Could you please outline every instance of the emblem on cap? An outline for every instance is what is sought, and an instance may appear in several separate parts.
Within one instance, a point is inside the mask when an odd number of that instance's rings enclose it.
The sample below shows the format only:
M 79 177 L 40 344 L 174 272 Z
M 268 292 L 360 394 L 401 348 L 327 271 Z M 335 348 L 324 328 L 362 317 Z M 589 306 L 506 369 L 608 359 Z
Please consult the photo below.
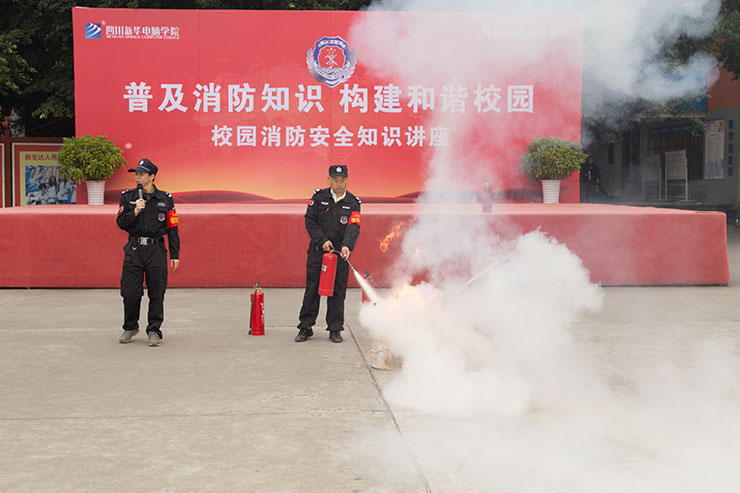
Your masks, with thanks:
M 342 170 L 342 169 L 339 165 L 337 168 L 336 166 L 336 171 L 339 172 L 343 171 Z
M 354 72 L 356 64 L 356 53 L 348 48 L 348 43 L 339 36 L 331 37 L 324 36 L 315 43 L 313 49 L 309 49 L 307 53 L 307 64 L 309 72 L 316 80 L 332 88 L 350 79 Z

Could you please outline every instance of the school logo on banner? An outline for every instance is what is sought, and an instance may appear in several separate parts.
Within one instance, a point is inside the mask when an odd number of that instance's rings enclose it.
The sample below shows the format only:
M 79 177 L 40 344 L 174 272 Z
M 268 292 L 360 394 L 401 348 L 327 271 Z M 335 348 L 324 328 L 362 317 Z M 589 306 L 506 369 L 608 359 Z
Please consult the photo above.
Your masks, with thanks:
M 350 79 L 354 72 L 356 64 L 356 55 L 354 51 L 349 50 L 347 42 L 340 37 L 325 37 L 320 38 L 315 44 L 313 48 L 308 50 L 307 55 L 307 63 L 308 69 L 312 76 L 318 81 L 332 88 Z
M 101 39 L 101 35 L 102 31 L 100 23 L 85 23 L 85 39 Z

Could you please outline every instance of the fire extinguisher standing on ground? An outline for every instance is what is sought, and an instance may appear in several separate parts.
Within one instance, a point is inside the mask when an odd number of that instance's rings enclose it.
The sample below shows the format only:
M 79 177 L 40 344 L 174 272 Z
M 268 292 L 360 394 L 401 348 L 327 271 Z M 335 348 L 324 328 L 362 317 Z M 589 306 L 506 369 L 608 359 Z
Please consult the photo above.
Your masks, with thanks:
M 258 282 L 255 287 L 255 291 L 251 295 L 251 306 L 250 327 L 249 334 L 255 336 L 264 335 L 264 294 L 259 286 Z
M 365 275 L 363 276 L 371 288 L 373 285 L 372 278 L 370 274 L 366 271 Z M 370 301 L 370 299 L 365 290 L 363 288 L 362 293 L 362 304 L 366 303 Z
M 492 185 L 489 180 L 485 180 L 483 185 L 482 192 L 482 212 L 487 213 L 492 212 L 492 197 L 493 199 Z

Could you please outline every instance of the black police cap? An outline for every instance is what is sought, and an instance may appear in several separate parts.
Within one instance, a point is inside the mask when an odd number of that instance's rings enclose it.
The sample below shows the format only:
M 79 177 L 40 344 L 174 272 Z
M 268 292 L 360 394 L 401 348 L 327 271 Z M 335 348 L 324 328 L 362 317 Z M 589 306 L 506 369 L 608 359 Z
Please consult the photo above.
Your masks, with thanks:
M 348 173 L 347 166 L 345 165 L 333 165 L 329 167 L 329 175 L 330 177 L 339 176 L 348 177 Z
M 158 167 L 148 159 L 144 158 L 139 161 L 136 167 L 128 170 L 128 172 L 138 172 L 147 173 L 151 175 L 156 175 L 158 171 Z

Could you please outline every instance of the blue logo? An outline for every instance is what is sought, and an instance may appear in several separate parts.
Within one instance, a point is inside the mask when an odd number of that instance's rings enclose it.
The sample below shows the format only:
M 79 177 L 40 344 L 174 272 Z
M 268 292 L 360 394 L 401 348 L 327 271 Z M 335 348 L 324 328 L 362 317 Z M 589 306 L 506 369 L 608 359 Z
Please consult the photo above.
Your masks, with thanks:
M 318 81 L 332 88 L 343 82 L 347 81 L 353 74 L 356 66 L 356 55 L 354 51 L 349 50 L 347 42 L 340 37 L 325 37 L 318 40 L 314 45 L 313 49 L 309 49 L 307 53 L 307 61 L 308 69 L 312 76 Z
M 100 23 L 85 23 L 85 39 L 101 39 L 101 35 L 102 31 Z

